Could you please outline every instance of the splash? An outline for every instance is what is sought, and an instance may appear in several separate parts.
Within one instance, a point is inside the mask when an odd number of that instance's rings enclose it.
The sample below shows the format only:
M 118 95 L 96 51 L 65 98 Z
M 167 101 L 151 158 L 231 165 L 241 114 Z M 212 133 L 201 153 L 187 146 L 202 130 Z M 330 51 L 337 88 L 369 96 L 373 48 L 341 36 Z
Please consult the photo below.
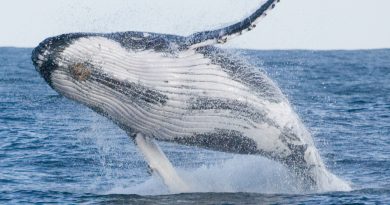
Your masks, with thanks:
M 195 169 L 178 169 L 179 174 L 190 187 L 189 192 L 198 193 L 206 192 L 225 193 L 233 193 L 240 192 L 270 194 L 297 194 L 308 193 L 303 182 L 293 174 L 284 166 L 278 163 L 259 156 L 249 156 L 235 155 L 235 156 L 220 163 L 212 165 L 204 165 Z M 130 187 L 118 186 L 111 189 L 105 194 L 126 194 L 153 195 L 176 194 L 170 192 L 158 176 L 152 176 L 144 182 Z M 325 170 L 320 188 L 317 192 L 346 191 L 352 190 L 347 183 Z
M 326 192 L 341 191 L 345 192 L 352 191 L 352 189 L 350 183 L 347 182 L 335 175 L 330 172 L 326 169 L 322 169 L 324 170 L 319 170 L 317 176 L 319 176 L 318 183 L 318 192 Z

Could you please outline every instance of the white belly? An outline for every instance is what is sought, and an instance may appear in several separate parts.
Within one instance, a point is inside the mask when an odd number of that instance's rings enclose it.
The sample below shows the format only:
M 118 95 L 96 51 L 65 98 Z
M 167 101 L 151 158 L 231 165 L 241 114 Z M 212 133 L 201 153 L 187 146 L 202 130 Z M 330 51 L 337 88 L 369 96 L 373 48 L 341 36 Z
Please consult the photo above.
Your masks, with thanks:
M 274 83 L 262 72 L 253 68 L 245 67 L 233 74 L 214 60 L 195 50 L 188 50 L 172 54 L 157 52 L 152 50 L 140 51 L 132 51 L 124 48 L 118 43 L 103 37 L 89 37 L 79 39 L 63 51 L 61 57 L 57 59 L 59 65 L 64 65 L 62 69 L 56 70 L 52 75 L 53 86 L 62 94 L 100 111 L 123 127 L 127 127 L 135 132 L 139 132 L 157 139 L 171 141 L 199 136 L 203 136 L 211 138 L 228 133 L 232 135 L 240 133 L 240 137 L 248 138 L 256 144 L 257 149 L 283 156 L 287 156 L 291 154 L 290 150 L 280 137 L 286 130 L 293 132 L 298 138 L 288 142 L 296 145 L 307 144 L 312 144 L 310 137 L 291 108 L 288 102 Z M 165 97 L 164 103 L 143 103 L 133 99 L 124 93 L 103 85 L 93 80 L 78 81 L 69 76 L 70 65 L 75 62 L 84 63 L 91 67 L 92 72 L 101 72 L 120 82 L 129 82 L 149 89 Z M 272 99 L 262 92 L 263 88 L 252 88 L 244 80 L 259 79 L 267 89 L 272 91 Z M 247 73 L 246 69 L 252 69 L 251 73 Z M 126 93 L 133 92 L 128 88 Z M 185 140 L 177 141 L 185 143 Z

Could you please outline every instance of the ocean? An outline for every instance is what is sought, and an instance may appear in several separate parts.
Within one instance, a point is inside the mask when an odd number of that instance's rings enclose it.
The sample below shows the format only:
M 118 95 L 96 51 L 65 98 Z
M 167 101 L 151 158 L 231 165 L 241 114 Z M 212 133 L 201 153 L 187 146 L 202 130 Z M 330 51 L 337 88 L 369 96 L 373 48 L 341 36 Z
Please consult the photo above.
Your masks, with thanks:
M 292 176 L 282 165 L 259 156 L 235 155 L 166 143 L 159 143 L 184 179 L 194 184 L 195 193 L 170 194 L 159 178 L 149 174 L 147 165 L 129 137 L 113 123 L 83 106 L 62 97 L 50 88 L 38 74 L 31 63 L 31 48 L 0 48 L 0 204 L 192 204 L 390 204 L 390 50 L 324 51 L 272 51 L 238 50 L 234 52 L 254 65 L 267 71 L 268 75 L 279 85 L 311 133 L 325 163 L 332 172 L 350 184 L 353 190 L 347 192 L 333 191 L 314 193 L 303 192 Z

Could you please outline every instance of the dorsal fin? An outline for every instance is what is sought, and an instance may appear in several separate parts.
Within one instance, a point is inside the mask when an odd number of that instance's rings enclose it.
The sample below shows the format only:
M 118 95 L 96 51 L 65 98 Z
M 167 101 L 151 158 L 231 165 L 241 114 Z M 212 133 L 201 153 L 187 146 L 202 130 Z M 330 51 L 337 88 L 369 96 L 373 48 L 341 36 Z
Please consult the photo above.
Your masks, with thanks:
M 249 31 L 256 27 L 256 25 L 260 19 L 266 15 L 266 11 L 274 8 L 276 3 L 277 3 L 281 0 L 266 0 L 255 12 L 248 17 L 239 22 L 229 26 L 220 29 L 207 31 L 198 32 L 191 35 L 187 37 L 186 42 L 186 46 L 193 48 L 216 44 L 221 44 L 225 43 L 229 40 L 247 31 Z

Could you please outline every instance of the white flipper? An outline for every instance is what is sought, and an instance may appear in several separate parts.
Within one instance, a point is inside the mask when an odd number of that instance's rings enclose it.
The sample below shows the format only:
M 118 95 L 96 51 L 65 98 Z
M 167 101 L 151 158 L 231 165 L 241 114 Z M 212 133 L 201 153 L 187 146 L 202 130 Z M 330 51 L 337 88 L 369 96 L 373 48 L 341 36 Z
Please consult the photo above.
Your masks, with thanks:
M 178 193 L 189 192 L 189 187 L 178 175 L 175 170 L 173 166 L 165 155 L 155 142 L 151 138 L 147 137 L 140 133 L 135 135 L 135 142 L 140 150 L 144 156 L 152 172 L 158 174 L 162 179 L 165 184 L 169 189 L 173 193 Z
M 186 46 L 192 48 L 196 48 L 210 45 L 219 44 L 224 44 L 229 40 L 244 33 L 252 30 L 260 20 L 261 18 L 267 16 L 266 12 L 274 8 L 276 3 L 277 3 L 281 0 L 264 0 L 261 6 L 252 14 L 246 18 L 241 21 L 223 28 L 219 29 L 199 32 L 193 34 L 187 37 Z

